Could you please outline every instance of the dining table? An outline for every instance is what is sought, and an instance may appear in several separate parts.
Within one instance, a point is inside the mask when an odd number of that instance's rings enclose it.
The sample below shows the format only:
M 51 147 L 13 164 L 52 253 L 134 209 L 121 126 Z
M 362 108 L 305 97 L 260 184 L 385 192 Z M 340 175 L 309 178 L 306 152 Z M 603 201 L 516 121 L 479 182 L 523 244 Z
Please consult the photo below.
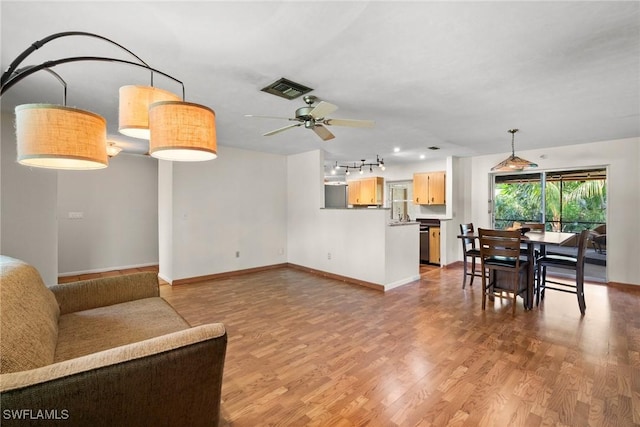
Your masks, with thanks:
M 525 308 L 529 310 L 533 308 L 533 304 L 535 287 L 535 246 L 539 246 L 539 252 L 542 257 L 545 254 L 547 245 L 563 245 L 576 235 L 575 233 L 567 232 L 543 231 L 530 231 L 522 235 L 522 243 L 526 245 L 528 265 L 527 276 L 527 292 L 524 304 Z M 457 235 L 458 238 L 475 239 L 479 239 L 479 235 L 477 231 Z

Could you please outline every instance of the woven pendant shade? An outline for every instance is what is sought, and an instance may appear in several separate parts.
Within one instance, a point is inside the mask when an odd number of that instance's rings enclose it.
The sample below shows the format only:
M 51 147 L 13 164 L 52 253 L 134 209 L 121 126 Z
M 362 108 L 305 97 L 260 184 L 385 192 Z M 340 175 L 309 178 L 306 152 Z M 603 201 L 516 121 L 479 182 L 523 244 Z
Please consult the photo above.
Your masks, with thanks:
M 123 134 L 132 137 L 149 140 L 150 137 L 148 112 L 150 104 L 161 101 L 179 101 L 180 97 L 168 91 L 149 86 L 128 85 L 124 86 L 119 89 L 119 131 Z
M 46 168 L 79 170 L 104 168 L 108 166 L 108 160 L 106 148 L 106 120 L 97 114 L 69 107 L 46 104 L 26 104 L 15 107 L 16 119 L 17 159 L 20 164 L 29 166 Z
M 532 167 L 537 167 L 538 165 L 534 163 L 514 155 L 511 156 L 492 168 L 492 171 L 520 171 Z
M 511 142 L 512 148 L 512 152 L 511 156 L 506 159 L 498 164 L 491 168 L 492 171 L 521 171 L 527 168 L 538 167 L 538 164 L 529 161 L 521 158 L 515 155 L 514 140 L 514 136 L 520 129 L 511 129 L 507 132 L 512 134 L 512 138 Z
M 214 111 L 201 105 L 179 101 L 161 101 L 151 105 L 149 111 L 149 122 L 151 133 L 149 148 L 150 155 L 163 160 L 184 161 L 203 161 L 217 158 L 217 143 L 216 138 L 215 115 Z

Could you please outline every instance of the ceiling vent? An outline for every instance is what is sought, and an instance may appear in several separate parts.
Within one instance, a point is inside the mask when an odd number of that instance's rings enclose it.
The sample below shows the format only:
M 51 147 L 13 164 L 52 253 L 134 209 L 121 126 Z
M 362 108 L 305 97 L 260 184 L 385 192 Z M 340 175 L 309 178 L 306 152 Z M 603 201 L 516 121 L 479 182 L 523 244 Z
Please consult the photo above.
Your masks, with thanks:
M 279 96 L 291 100 L 296 98 L 313 90 L 313 89 L 292 81 L 285 78 L 282 78 L 260 90 L 277 96 Z

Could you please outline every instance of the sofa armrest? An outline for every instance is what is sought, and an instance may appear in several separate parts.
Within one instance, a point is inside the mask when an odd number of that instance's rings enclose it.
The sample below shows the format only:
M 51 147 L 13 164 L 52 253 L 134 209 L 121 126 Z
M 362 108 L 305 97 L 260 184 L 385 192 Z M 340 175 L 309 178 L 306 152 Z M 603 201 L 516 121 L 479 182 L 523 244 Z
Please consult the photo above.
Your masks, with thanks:
M 87 280 L 55 285 L 48 288 L 54 293 L 60 307 L 60 314 L 70 313 L 139 299 L 159 296 L 159 284 L 157 274 L 153 272 L 142 272 L 131 274 Z
M 217 425 L 219 418 L 222 380 L 227 337 L 223 323 L 203 325 L 155 338 L 31 370 L 1 375 L 0 385 L 3 425 L 11 425 L 12 420 L 5 417 L 7 411 L 31 409 L 33 417 L 37 410 L 49 411 L 68 425 L 110 426 L 115 425 Z M 31 425 L 51 425 L 51 419 L 31 420 Z

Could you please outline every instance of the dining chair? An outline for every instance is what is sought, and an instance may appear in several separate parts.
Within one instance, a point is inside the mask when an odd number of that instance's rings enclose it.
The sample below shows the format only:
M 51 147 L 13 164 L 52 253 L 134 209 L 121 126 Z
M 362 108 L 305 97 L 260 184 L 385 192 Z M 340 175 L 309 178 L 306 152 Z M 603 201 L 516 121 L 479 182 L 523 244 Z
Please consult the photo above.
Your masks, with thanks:
M 584 230 L 579 234 L 577 253 L 576 257 L 556 254 L 550 254 L 542 256 L 537 259 L 537 271 L 538 283 L 536 293 L 536 305 L 544 298 L 546 288 L 547 289 L 576 294 L 581 315 L 585 315 L 586 305 L 584 295 L 584 265 L 588 239 L 590 235 L 590 230 Z M 564 269 L 573 270 L 575 276 L 572 283 L 560 282 L 547 279 L 547 267 L 552 267 Z M 549 283 L 556 286 L 548 286 Z
M 481 272 L 476 267 L 476 260 L 480 258 L 480 250 L 476 247 L 475 238 L 461 238 L 463 253 L 463 265 L 464 271 L 462 288 L 464 289 L 466 285 L 467 276 L 471 276 L 470 285 L 471 287 L 473 283 L 474 277 L 481 277 Z M 463 234 L 472 233 L 475 231 L 473 223 L 469 223 L 467 224 L 460 224 L 460 233 Z M 471 258 L 471 270 L 468 269 L 468 259 Z
M 478 228 L 480 243 L 483 299 L 481 308 L 485 311 L 487 295 L 495 297 L 512 300 L 512 315 L 515 315 L 517 296 L 521 295 L 525 301 L 526 307 L 527 291 L 527 272 L 529 264 L 528 260 L 521 259 L 521 253 L 520 249 L 522 236 L 519 230 L 495 230 Z

